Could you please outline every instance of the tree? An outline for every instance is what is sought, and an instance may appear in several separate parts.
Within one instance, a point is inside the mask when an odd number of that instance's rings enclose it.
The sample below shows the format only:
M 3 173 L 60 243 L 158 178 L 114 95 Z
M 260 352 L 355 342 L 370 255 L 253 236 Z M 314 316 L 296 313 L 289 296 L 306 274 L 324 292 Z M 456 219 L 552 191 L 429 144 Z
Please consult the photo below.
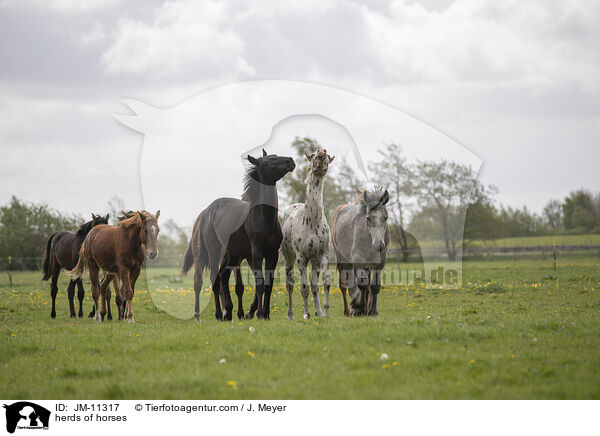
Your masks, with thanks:
M 391 200 L 388 204 L 388 208 L 391 212 L 390 229 L 393 240 L 397 241 L 401 247 L 403 262 L 407 262 L 410 252 L 409 241 L 415 238 L 410 238 L 405 229 L 405 224 L 407 211 L 412 192 L 411 175 L 410 167 L 407 165 L 406 160 L 402 154 L 402 147 L 394 143 L 387 143 L 383 149 L 378 150 L 381 160 L 376 162 L 369 163 L 369 168 L 373 175 L 373 178 L 376 184 L 386 187 L 390 195 Z
M 600 212 L 597 208 L 592 194 L 584 189 L 572 192 L 566 197 L 562 207 L 564 226 L 566 230 L 581 232 L 589 232 L 600 224 Z
M 559 228 L 562 224 L 562 204 L 559 200 L 551 199 L 546 205 L 543 210 L 543 216 L 547 225 L 551 229 L 555 229 Z
M 430 161 L 418 161 L 412 168 L 411 176 L 413 187 L 413 192 L 422 205 L 422 210 L 430 213 L 434 224 L 438 226 L 443 237 L 448 257 L 451 261 L 456 260 L 456 244 L 463 239 L 464 221 L 468 206 L 476 203 L 489 201 L 489 196 L 497 191 L 493 186 L 485 186 L 476 179 L 476 174 L 471 167 L 455 162 L 442 160 L 438 162 Z
M 468 206 L 465 220 L 464 233 L 463 238 L 465 242 L 469 240 L 489 240 L 498 238 L 502 236 L 502 228 L 498 214 L 498 212 L 490 201 L 480 200 Z
M 323 200 L 324 204 L 324 211 L 328 220 L 337 206 L 350 202 L 355 194 L 354 187 L 358 181 L 358 177 L 350 166 L 341 159 L 337 159 L 329 168 L 329 173 L 325 179 Z M 309 171 L 309 162 L 306 157 L 306 154 L 310 154 L 321 147 L 317 140 L 307 137 L 296 137 L 291 145 L 296 152 L 295 160 L 296 164 L 296 170 L 285 177 L 282 181 L 282 185 L 284 193 L 284 202 L 288 205 L 294 203 L 304 203 L 306 195 L 306 188 L 305 181 Z M 339 184 L 340 179 L 344 181 L 344 184 Z
M 0 259 L 4 262 L 10 256 L 14 259 L 15 267 L 26 269 L 36 269 L 40 267 L 41 258 L 44 254 L 47 241 L 54 232 L 65 230 L 75 230 L 85 221 L 82 217 L 75 215 L 65 215 L 51 209 L 46 204 L 37 204 L 24 202 L 13 196 L 8 204 L 0 207 Z
M 125 205 L 124 200 L 116 194 L 114 194 L 109 201 L 108 204 L 109 211 L 111 223 L 115 225 L 118 223 L 118 219 L 122 212 L 128 210 Z

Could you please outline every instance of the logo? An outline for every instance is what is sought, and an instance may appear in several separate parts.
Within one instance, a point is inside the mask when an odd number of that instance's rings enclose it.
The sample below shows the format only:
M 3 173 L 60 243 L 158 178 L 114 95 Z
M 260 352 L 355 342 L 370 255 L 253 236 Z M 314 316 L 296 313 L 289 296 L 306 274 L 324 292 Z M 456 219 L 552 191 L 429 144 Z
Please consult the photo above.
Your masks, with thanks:
M 50 416 L 51 412 L 43 407 L 31 402 L 22 401 L 7 405 L 2 405 L 6 410 L 6 428 L 9 433 L 14 433 L 16 429 L 48 429 Z

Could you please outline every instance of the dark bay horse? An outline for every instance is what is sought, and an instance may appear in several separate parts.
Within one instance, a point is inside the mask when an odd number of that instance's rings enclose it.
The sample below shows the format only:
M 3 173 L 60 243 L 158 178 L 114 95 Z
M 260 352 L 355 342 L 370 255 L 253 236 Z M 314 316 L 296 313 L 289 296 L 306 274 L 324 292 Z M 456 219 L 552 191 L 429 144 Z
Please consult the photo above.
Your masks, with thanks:
M 195 299 L 194 313 L 196 320 L 200 320 L 199 297 L 203 282 L 202 275 L 205 269 L 209 267 L 211 274 L 211 281 L 215 302 L 215 315 L 218 320 L 231 320 L 233 308 L 229 287 L 229 278 L 232 270 L 236 270 L 236 292 L 238 299 L 238 316 L 241 320 L 244 316 L 242 300 L 244 289 L 239 272 L 239 266 L 244 259 L 248 262 L 254 274 L 256 291 L 252 305 L 245 317 L 252 318 L 256 312 L 258 318 L 270 319 L 270 298 L 279 249 L 282 239 L 281 227 L 278 218 L 278 202 L 276 182 L 296 167 L 292 158 L 268 154 L 263 149 L 263 156 L 259 158 L 246 156 L 250 164 L 244 179 L 244 191 L 241 199 L 229 198 L 219 198 L 209 205 L 199 216 L 194 224 L 193 233 L 184 256 L 182 273 L 187 273 L 193 265 L 195 269 L 194 283 Z
M 385 264 L 390 242 L 390 231 L 387 221 L 388 216 L 386 206 L 389 200 L 389 194 L 387 190 L 363 191 L 357 189 L 357 194 L 354 204 L 342 205 L 337 208 L 332 217 L 332 227 L 334 251 L 336 255 L 340 289 L 342 293 L 344 305 L 344 312 L 346 316 L 378 315 L 377 302 L 381 284 L 381 275 Z M 345 290 L 348 289 L 352 300 L 349 309 Z
M 52 302 L 51 317 L 56 318 L 55 301 L 58 290 L 57 282 L 62 268 L 69 270 L 75 267 L 78 261 L 80 248 L 84 240 L 93 227 L 102 224 L 107 224 L 109 215 L 103 216 L 92 214 L 92 220 L 82 224 L 76 232 L 72 231 L 63 231 L 52 234 L 48 240 L 46 247 L 45 256 L 42 267 L 43 271 L 43 275 L 42 280 L 46 281 L 51 279 L 51 292 Z M 70 280 L 67 290 L 69 302 L 70 316 L 76 317 L 74 305 L 74 295 L 75 285 L 78 289 L 79 310 L 78 316 L 82 318 L 83 314 L 82 304 L 84 297 L 84 288 L 81 278 L 74 280 Z M 108 317 L 112 320 L 112 316 L 109 308 Z
M 136 281 L 140 274 L 141 266 L 146 254 L 152 259 L 158 255 L 158 236 L 159 230 L 158 221 L 160 210 L 153 215 L 146 211 L 126 212 L 125 218 L 119 222 L 118 226 L 100 225 L 93 228 L 89 233 L 81 247 L 78 262 L 75 268 L 68 272 L 72 279 L 80 278 L 87 267 L 92 287 L 92 296 L 94 300 L 95 318 L 97 322 L 102 322 L 106 313 L 107 301 L 110 297 L 110 283 L 117 273 L 122 281 L 121 298 L 124 302 L 123 318 L 131 322 L 135 321 L 132 306 L 132 301 Z M 100 284 L 98 277 L 100 269 L 104 270 L 105 275 Z M 102 306 L 98 308 L 98 298 L 102 295 Z

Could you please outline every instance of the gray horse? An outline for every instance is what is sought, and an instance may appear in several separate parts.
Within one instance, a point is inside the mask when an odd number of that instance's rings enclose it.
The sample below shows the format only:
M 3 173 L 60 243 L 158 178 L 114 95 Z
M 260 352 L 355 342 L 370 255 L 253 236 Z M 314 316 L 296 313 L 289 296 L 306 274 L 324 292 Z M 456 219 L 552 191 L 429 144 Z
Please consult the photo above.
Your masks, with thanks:
M 387 222 L 387 215 L 386 205 L 389 200 L 388 190 L 364 191 L 358 189 L 354 204 L 340 205 L 335 211 L 332 218 L 333 243 L 336 256 L 339 275 L 340 289 L 342 293 L 344 304 L 344 312 L 346 316 L 378 315 L 377 304 L 377 299 L 381 284 L 381 275 L 385 264 L 390 242 L 390 231 Z M 346 295 L 346 289 L 350 289 L 351 303 L 349 309 Z

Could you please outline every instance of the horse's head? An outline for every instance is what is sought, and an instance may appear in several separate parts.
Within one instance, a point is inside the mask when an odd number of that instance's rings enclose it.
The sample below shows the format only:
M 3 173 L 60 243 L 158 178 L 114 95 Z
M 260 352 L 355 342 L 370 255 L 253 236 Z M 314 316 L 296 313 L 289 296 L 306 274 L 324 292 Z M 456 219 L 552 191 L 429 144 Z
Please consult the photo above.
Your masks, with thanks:
M 386 205 L 389 200 L 389 194 L 387 190 L 381 189 L 377 191 L 362 191 L 361 203 L 364 207 L 366 219 L 366 224 L 371 237 L 372 246 L 375 251 L 379 252 L 383 252 L 386 248 L 387 243 L 386 239 L 386 235 L 388 231 L 388 226 L 387 222 L 388 216 Z
M 158 224 L 158 219 L 160 215 L 160 209 L 153 215 L 146 211 L 138 212 L 142 223 L 140 230 L 140 238 L 145 247 L 147 256 L 151 259 L 154 259 L 158 254 L 158 235 L 160 230 Z
M 328 155 L 326 149 L 319 149 L 310 154 L 306 154 L 306 156 L 309 161 L 311 166 L 310 168 L 313 174 L 321 177 L 325 175 L 327 172 L 329 164 L 334 160 L 335 156 L 332 157 Z
M 255 158 L 249 155 L 248 154 L 247 159 L 254 167 L 250 173 L 251 177 L 252 177 L 259 182 L 266 185 L 273 185 L 289 172 L 293 171 L 295 167 L 294 158 L 274 155 L 268 155 L 263 148 L 263 156 L 259 158 Z
M 93 227 L 100 224 L 108 224 L 109 217 L 109 213 L 104 216 L 98 215 L 94 215 L 96 214 L 92 213 L 92 227 Z

